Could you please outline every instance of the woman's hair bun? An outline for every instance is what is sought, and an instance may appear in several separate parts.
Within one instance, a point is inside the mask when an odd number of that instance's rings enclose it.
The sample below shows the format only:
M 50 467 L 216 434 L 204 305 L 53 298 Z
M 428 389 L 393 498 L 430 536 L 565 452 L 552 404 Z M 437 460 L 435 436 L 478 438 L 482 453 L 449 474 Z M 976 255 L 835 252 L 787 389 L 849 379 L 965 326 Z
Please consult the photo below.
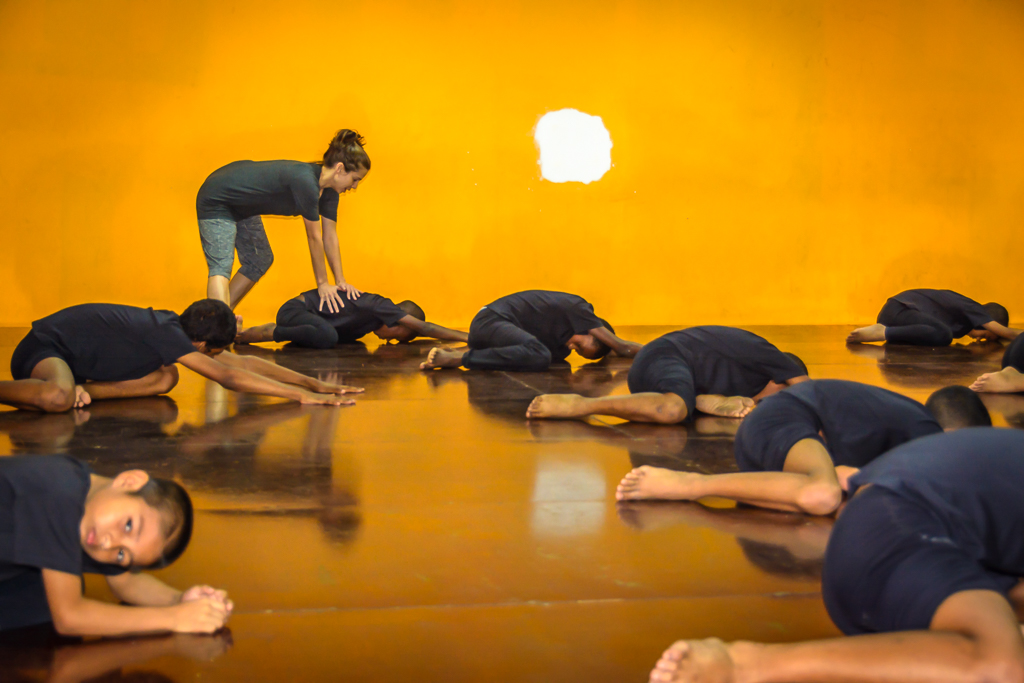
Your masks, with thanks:
M 323 164 L 328 167 L 333 167 L 343 162 L 345 170 L 350 172 L 361 168 L 370 169 L 370 160 L 364 149 L 365 140 L 358 132 L 350 129 L 341 129 L 336 133 L 323 157 Z

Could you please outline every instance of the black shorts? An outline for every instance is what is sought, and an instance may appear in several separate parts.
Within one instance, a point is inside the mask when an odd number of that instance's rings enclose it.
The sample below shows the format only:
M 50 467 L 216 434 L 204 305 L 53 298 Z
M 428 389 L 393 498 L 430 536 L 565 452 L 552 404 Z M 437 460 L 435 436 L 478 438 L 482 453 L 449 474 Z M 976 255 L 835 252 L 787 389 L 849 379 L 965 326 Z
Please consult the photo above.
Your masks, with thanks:
M 47 358 L 54 357 L 59 358 L 70 365 L 64 353 L 54 345 L 38 337 L 34 331 L 30 331 L 21 341 L 15 349 L 11 359 L 11 373 L 14 380 L 28 379 L 36 365 Z
M 645 345 L 635 357 L 628 374 L 628 387 L 631 393 L 673 393 L 683 399 L 687 408 L 687 417 L 692 420 L 695 410 L 695 386 L 692 371 L 687 361 L 672 343 L 664 340 L 657 340 Z
M 943 523 L 922 504 L 875 484 L 855 495 L 838 517 L 828 543 L 823 571 L 822 593 L 826 608 L 834 624 L 847 635 L 928 629 L 939 606 L 952 595 L 969 590 L 992 590 L 1005 595 L 1017 582 L 1017 578 L 993 572 L 983 567 L 971 552 L 954 544 Z
M 742 421 L 735 439 L 734 451 L 738 468 L 743 472 L 760 471 L 783 471 L 786 458 L 791 448 L 799 441 L 810 438 L 821 441 L 819 433 L 821 425 L 817 415 L 806 403 L 783 392 L 768 397 Z

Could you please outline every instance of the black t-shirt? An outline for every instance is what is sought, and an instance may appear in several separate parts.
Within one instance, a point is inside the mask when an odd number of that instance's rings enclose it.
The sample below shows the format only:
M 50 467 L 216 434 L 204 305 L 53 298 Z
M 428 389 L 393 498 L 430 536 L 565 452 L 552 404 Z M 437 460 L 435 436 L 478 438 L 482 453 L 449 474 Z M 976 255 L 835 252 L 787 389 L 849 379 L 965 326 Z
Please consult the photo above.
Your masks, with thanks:
M 951 290 L 915 289 L 900 293 L 892 298 L 909 307 L 938 319 L 952 330 L 953 338 L 965 337 L 970 331 L 994 320 L 982 305 L 975 301 Z
M 943 525 L 948 532 L 948 540 L 992 572 L 1024 578 L 1024 497 L 1021 486 L 1024 481 L 1024 431 L 1006 428 L 974 427 L 917 439 L 894 449 L 865 467 L 851 479 L 851 495 L 859 487 L 869 484 L 887 489 L 927 508 Z
M 325 319 L 338 331 L 339 343 L 350 343 L 378 329 L 383 325 L 392 326 L 408 314 L 396 305 L 389 299 L 373 293 L 363 292 L 358 299 L 353 300 L 345 299 L 345 306 L 337 313 L 331 313 L 325 305 L 320 311 L 320 296 L 317 289 L 306 291 L 301 295 L 307 310 Z
M 824 443 L 835 464 L 861 468 L 891 449 L 913 439 L 941 432 L 942 428 L 923 405 L 912 399 L 882 388 L 845 380 L 807 380 L 766 398 L 742 423 L 735 439 L 736 461 L 743 471 L 781 471 L 789 450 L 798 442 L 805 439 L 814 439 Z
M 37 572 L 44 568 L 76 575 L 91 573 L 118 575 L 127 570 L 117 565 L 99 563 L 92 559 L 82 548 L 80 529 L 86 498 L 89 491 L 91 470 L 83 463 L 70 457 L 57 455 L 24 455 L 0 458 L 0 592 L 6 582 L 27 572 Z
M 591 304 L 579 296 L 562 292 L 539 290 L 528 290 L 503 297 L 486 306 L 488 310 L 515 324 L 535 337 L 551 352 L 553 361 L 562 361 L 571 353 L 565 345 L 575 334 L 585 334 L 594 329 L 608 326 L 603 320 L 597 317 Z
M 336 221 L 339 198 L 338 191 L 325 187 L 321 193 L 319 183 L 321 168 L 319 164 L 285 160 L 256 162 L 247 160 L 233 162 L 213 172 L 200 188 L 197 198 L 197 215 L 200 220 L 222 218 L 238 221 L 256 215 L 301 216 L 311 221 L 319 221 L 321 216 Z
M 31 328 L 38 338 L 54 347 L 69 365 L 77 381 L 122 381 L 141 378 L 163 366 L 174 364 L 180 357 L 197 351 L 180 325 L 178 315 L 171 311 L 148 309 L 116 304 L 84 304 L 64 309 L 33 323 Z
M 782 383 L 805 374 L 797 364 L 764 338 L 745 330 L 730 327 L 709 325 L 689 328 L 665 334 L 644 347 L 656 345 L 663 352 L 677 354 L 685 360 L 693 375 L 696 395 L 708 394 L 755 397 L 771 381 Z M 650 353 L 644 355 L 656 360 L 658 354 Z

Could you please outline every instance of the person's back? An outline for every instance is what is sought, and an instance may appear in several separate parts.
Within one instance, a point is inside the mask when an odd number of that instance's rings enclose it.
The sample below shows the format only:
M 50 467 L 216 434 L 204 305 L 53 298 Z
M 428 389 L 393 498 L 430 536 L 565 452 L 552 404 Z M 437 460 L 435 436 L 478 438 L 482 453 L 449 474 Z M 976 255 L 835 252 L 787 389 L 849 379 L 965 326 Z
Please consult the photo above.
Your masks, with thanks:
M 116 304 L 83 304 L 64 309 L 32 323 L 32 334 L 36 342 L 32 347 L 46 347 L 23 355 L 32 356 L 12 361 L 12 372 L 17 369 L 16 379 L 27 377 L 35 363 L 48 352 L 59 357 L 69 365 L 77 381 L 122 381 L 140 378 L 165 366 L 174 364 L 178 357 L 196 351 L 174 312 Z
M 335 221 L 340 194 L 331 188 L 325 188 L 321 194 L 318 182 L 321 172 L 319 164 L 285 160 L 261 161 L 244 160 L 229 163 L 210 174 L 199 191 L 196 204 L 199 220 L 224 218 L 240 221 L 253 216 L 266 215 L 301 216 L 316 222 L 322 214 Z
M 982 304 L 954 291 L 922 288 L 904 291 L 892 297 L 894 300 L 937 319 L 950 328 L 954 340 L 963 337 L 971 331 L 993 320 Z
M 758 409 L 742 423 L 736 437 L 735 451 L 740 470 L 782 471 L 786 456 L 791 448 L 802 439 L 822 440 L 834 465 L 860 468 L 887 451 L 910 440 L 943 431 L 940 424 L 924 405 L 910 398 L 882 388 L 851 381 L 826 379 L 806 381 L 766 398 Z
M 592 305 L 580 296 L 563 292 L 543 290 L 527 290 L 502 297 L 489 304 L 485 308 L 519 327 L 535 337 L 551 352 L 553 362 L 563 360 L 571 353 L 566 344 L 572 336 L 606 324 L 596 316 Z

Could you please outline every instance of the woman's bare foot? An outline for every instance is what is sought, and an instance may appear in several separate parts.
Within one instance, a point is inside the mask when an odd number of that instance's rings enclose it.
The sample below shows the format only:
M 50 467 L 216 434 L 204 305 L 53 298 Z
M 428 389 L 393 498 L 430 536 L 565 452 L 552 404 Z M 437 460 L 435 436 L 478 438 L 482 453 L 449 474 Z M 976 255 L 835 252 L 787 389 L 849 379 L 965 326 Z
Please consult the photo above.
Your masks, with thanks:
M 461 366 L 463 357 L 465 352 L 460 350 L 451 350 L 441 347 L 434 347 L 429 353 L 426 361 L 420 364 L 420 369 L 449 368 L 457 368 Z
M 970 387 L 973 391 L 987 393 L 1007 393 L 1024 392 L 1024 375 L 1010 365 L 1000 371 L 981 375 Z
M 698 411 L 719 417 L 742 418 L 752 411 L 756 405 L 755 401 L 751 398 L 738 396 L 697 395 L 696 400 L 696 407 Z
M 697 488 L 704 475 L 698 473 L 682 472 L 648 466 L 645 465 L 634 469 L 623 478 L 616 489 L 616 500 L 695 500 L 703 495 Z
M 531 419 L 567 419 L 583 417 L 591 414 L 588 408 L 589 399 L 577 394 L 542 394 L 533 399 L 526 412 L 526 418 Z
M 856 329 L 849 334 L 847 338 L 847 343 L 855 343 L 878 342 L 886 340 L 885 333 L 886 328 L 883 324 L 876 324 Z
M 649 680 L 653 683 L 733 683 L 735 676 L 735 667 L 728 646 L 720 639 L 705 639 L 707 640 L 678 641 L 665 651 L 650 674 Z
M 273 334 L 277 325 L 273 323 L 252 327 L 241 331 L 236 335 L 235 344 L 247 344 L 274 341 Z

